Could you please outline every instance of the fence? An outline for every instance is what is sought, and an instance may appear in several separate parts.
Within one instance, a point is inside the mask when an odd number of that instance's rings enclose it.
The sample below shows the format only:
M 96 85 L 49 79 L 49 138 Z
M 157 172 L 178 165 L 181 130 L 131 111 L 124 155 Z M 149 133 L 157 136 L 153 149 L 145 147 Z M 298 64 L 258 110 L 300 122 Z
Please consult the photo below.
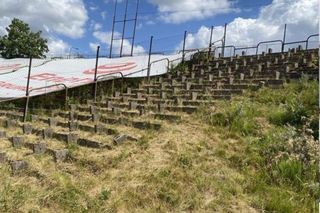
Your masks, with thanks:
M 210 39 L 206 48 L 198 49 L 186 49 L 187 30 L 181 35 L 181 34 L 158 39 L 152 39 L 155 37 L 152 36 L 149 43 L 148 62 L 147 67 L 132 73 L 124 75 L 122 72 L 117 72 L 110 74 L 97 76 L 99 60 L 102 53 L 105 58 L 107 55 L 108 49 L 102 49 L 98 46 L 96 56 L 90 55 L 85 56 L 77 53 L 77 57 L 71 57 L 72 50 L 77 50 L 77 48 L 71 48 L 68 57 L 61 57 L 64 58 L 96 58 L 96 63 L 93 84 L 94 85 L 92 93 L 93 98 L 96 102 L 97 96 L 97 91 L 98 83 L 104 81 L 112 80 L 120 78 L 122 79 L 122 88 L 124 78 L 129 78 L 136 74 L 140 74 L 140 77 L 145 77 L 150 81 L 150 71 L 156 63 L 165 63 L 166 69 L 165 73 L 169 71 L 170 67 L 190 59 L 194 56 L 195 53 L 204 52 L 210 56 L 236 56 L 240 51 L 242 55 L 256 55 L 264 51 L 266 52 L 271 49 L 275 52 L 283 52 L 295 45 L 300 45 L 300 48 L 309 49 L 312 43 L 311 39 L 319 36 L 319 34 L 315 34 L 308 36 L 306 40 L 291 42 L 285 42 L 286 39 L 285 34 L 283 40 L 275 40 L 259 42 L 257 45 L 244 47 L 239 47 L 232 45 L 226 45 L 227 26 L 226 24 L 223 38 L 216 41 L 212 42 L 213 32 L 213 27 L 211 27 Z M 24 110 L 24 121 L 27 118 L 29 101 L 31 92 L 36 91 L 63 86 L 66 92 L 65 95 L 66 105 L 68 98 L 68 87 L 64 84 L 59 84 L 49 85 L 45 87 L 35 88 L 29 91 L 30 74 L 32 71 L 32 57 L 30 57 L 28 78 L 26 90 L 26 102 Z M 166 39 L 172 39 L 173 37 L 183 37 L 183 43 L 182 50 L 166 50 L 160 51 L 154 49 L 154 41 Z M 152 61 L 152 56 L 155 54 L 164 54 L 167 52 L 175 53 L 179 57 L 172 60 L 168 57 L 158 60 Z M 221 41 L 222 46 L 215 46 L 215 44 L 220 43 Z M 156 72 L 156 76 L 160 73 Z M 48 63 L 46 61 L 42 64 Z M 144 53 L 140 55 L 146 55 Z M 120 74 L 120 77 L 116 76 Z M 7 99 L 2 101 L 8 101 Z M 142 44 L 138 42 L 137 44 Z

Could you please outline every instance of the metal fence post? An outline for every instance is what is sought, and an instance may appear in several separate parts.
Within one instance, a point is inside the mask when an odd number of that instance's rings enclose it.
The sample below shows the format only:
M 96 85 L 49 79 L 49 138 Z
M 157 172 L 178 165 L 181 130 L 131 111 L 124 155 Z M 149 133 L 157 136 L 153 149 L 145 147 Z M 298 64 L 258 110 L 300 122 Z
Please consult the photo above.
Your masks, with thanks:
M 224 30 L 223 42 L 222 53 L 222 57 L 226 56 L 225 55 L 225 49 L 226 41 L 227 27 L 227 23 L 225 23 Z
M 97 74 L 98 70 L 99 56 L 100 46 L 97 47 L 96 60 L 95 68 L 94 81 L 94 102 L 96 102 L 97 94 L 97 85 L 98 87 L 97 80 Z
M 212 48 L 213 33 L 214 26 L 211 26 L 210 41 L 209 45 L 208 58 L 210 58 L 210 56 Z
M 185 59 L 185 50 L 186 44 L 187 30 L 186 32 L 185 30 L 184 35 L 183 49 L 182 52 L 182 63 L 184 63 Z
M 28 107 L 29 101 L 29 92 L 30 78 L 31 74 L 32 60 L 32 55 L 30 55 L 29 63 L 28 76 L 27 80 L 26 93 L 26 98 L 25 107 L 24 111 L 23 122 L 26 122 L 27 116 Z
M 284 34 L 282 48 L 281 52 L 284 52 L 284 48 L 286 40 L 287 24 L 285 24 L 284 30 Z
M 150 75 L 151 63 L 150 65 L 151 61 L 152 48 L 153 42 L 153 36 L 151 36 L 150 43 L 149 52 L 148 65 L 148 69 L 147 73 L 148 83 L 150 80 Z

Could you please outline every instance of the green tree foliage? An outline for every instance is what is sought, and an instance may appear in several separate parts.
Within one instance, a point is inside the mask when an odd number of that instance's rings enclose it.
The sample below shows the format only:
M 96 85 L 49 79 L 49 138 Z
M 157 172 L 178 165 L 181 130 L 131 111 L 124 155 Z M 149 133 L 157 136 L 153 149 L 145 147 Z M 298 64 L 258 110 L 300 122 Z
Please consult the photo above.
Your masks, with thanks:
M 28 58 L 31 54 L 35 58 L 40 58 L 45 57 L 45 53 L 49 51 L 47 44 L 47 40 L 42 38 L 41 37 L 41 31 L 35 33 L 31 31 L 29 25 L 20 20 L 15 18 L 12 22 L 6 29 L 7 35 L 0 37 L 0 53 L 3 58 L 11 59 L 12 58 Z

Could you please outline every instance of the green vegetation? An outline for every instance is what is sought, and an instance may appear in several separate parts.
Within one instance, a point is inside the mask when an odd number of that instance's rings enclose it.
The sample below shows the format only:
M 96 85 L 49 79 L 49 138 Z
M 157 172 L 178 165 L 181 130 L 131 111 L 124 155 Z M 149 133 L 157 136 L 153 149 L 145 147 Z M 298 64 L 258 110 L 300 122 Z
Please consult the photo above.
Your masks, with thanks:
M 0 212 L 208 212 L 317 212 L 318 205 L 317 201 L 320 197 L 319 172 L 319 145 L 316 132 L 318 128 L 318 82 L 303 79 L 299 82 L 287 84 L 281 89 L 276 90 L 264 88 L 258 91 L 249 91 L 242 96 L 236 96 L 230 101 L 217 101 L 214 106 L 202 106 L 197 113 L 190 115 L 182 114 L 181 122 L 171 122 L 159 121 L 163 127 L 158 131 L 147 131 L 126 127 L 128 132 L 141 136 L 138 141 L 121 144 L 111 150 L 89 149 L 74 145 L 68 145 L 72 157 L 77 157 L 77 161 L 72 160 L 56 164 L 50 155 L 26 156 L 31 167 L 29 172 L 11 176 L 9 165 L 0 165 Z
M 44 54 L 49 51 L 47 44 L 47 40 L 42 38 L 41 37 L 41 31 L 34 33 L 30 31 L 29 25 L 18 19 L 14 18 L 11 23 L 6 29 L 7 35 L 0 37 L 0 53 L 3 58 L 11 59 L 14 58 L 28 58 L 31 54 L 35 58 L 41 58 L 45 56 Z
M 202 120 L 227 132 L 224 137 L 231 137 L 239 140 L 240 150 L 228 156 L 229 164 L 241 171 L 247 177 L 244 186 L 247 194 L 251 196 L 255 207 L 262 210 L 274 212 L 316 212 L 318 199 L 320 198 L 319 149 L 318 135 L 319 119 L 317 110 L 318 100 L 318 82 L 303 79 L 299 82 L 288 84 L 282 89 L 276 90 L 265 88 L 255 92 L 248 92 L 245 96 L 235 98 L 231 103 L 221 102 L 217 104 L 217 112 L 203 105 L 199 113 Z

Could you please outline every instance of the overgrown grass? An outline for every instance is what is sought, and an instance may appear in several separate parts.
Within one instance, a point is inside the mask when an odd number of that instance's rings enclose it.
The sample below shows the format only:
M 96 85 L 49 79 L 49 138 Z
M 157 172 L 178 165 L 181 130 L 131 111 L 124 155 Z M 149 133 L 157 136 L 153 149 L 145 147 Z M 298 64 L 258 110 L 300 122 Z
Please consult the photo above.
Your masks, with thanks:
M 228 132 L 228 135 L 246 142 L 240 143 L 243 151 L 237 152 L 228 157 L 223 150 L 219 152 L 221 157 L 227 157 L 231 165 L 243 172 L 247 177 L 245 185 L 248 194 L 252 196 L 252 201 L 255 208 L 272 212 L 313 212 L 317 210 L 317 202 L 320 197 L 319 150 L 318 131 L 319 127 L 318 104 L 318 95 L 319 87 L 317 81 L 309 81 L 303 78 L 301 81 L 285 85 L 283 89 L 276 90 L 264 88 L 257 92 L 248 92 L 244 97 L 237 97 L 231 102 L 219 102 L 214 110 L 205 106 L 201 108 L 198 114 L 205 122 L 222 130 Z

